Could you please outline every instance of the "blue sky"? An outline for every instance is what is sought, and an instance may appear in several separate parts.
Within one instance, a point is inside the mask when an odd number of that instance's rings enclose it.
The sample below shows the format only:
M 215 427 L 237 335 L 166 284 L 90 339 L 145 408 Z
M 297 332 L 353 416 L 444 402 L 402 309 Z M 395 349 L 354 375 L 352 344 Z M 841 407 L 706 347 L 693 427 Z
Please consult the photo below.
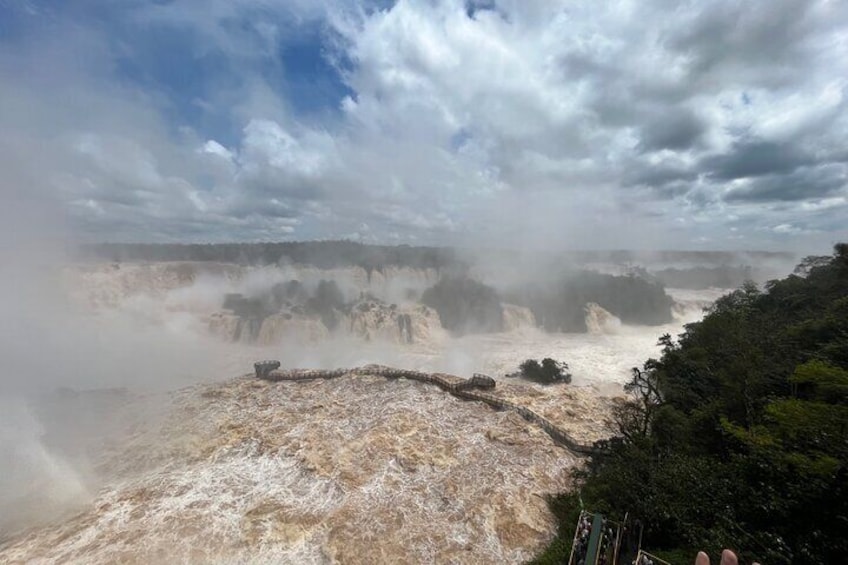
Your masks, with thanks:
M 819 250 L 848 237 L 848 116 L 848 8 L 843 2 L 812 0 L 683 2 L 670 11 L 665 1 L 449 0 L 401 0 L 395 3 L 330 0 L 0 1 L 0 140 L 3 195 L 8 209 L 31 199 L 51 203 L 71 234 L 87 241 L 234 241 L 341 238 L 387 243 L 527 244 L 532 246 Z

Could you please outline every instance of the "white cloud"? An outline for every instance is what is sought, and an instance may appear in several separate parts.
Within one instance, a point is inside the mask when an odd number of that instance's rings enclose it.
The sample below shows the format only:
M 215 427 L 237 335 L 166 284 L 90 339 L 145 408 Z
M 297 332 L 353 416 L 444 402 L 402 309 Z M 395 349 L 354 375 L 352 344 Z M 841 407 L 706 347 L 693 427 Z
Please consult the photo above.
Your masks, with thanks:
M 229 162 L 233 161 L 234 157 L 233 153 L 215 140 L 208 140 L 203 146 L 202 150 L 206 153 L 218 156 Z
M 32 172 L 53 180 L 71 215 L 90 239 L 204 240 L 336 237 L 354 233 L 374 241 L 402 239 L 441 243 L 473 240 L 488 244 L 553 243 L 582 247 L 700 246 L 739 239 L 747 246 L 784 246 L 786 235 L 804 236 L 806 246 L 848 237 L 836 218 L 845 205 L 848 60 L 844 56 L 848 8 L 837 2 L 785 0 L 764 5 L 729 1 L 684 4 L 670 11 L 666 2 L 503 0 L 469 15 L 466 1 L 402 0 L 384 10 L 336 0 L 267 3 L 259 0 L 180 1 L 128 10 L 124 26 L 159 26 L 192 39 L 197 58 L 214 53 L 228 62 L 229 86 L 209 90 L 194 104 L 206 116 L 226 116 L 235 135 L 205 132 L 203 119 L 187 128 L 168 95 L 118 76 L 108 55 L 115 39 L 77 22 L 53 30 L 54 42 L 27 44 L 24 55 L 0 52 L 0 104 L 12 110 L 0 120 L 2 144 L 42 149 Z M 326 56 L 336 61 L 351 95 L 325 116 L 299 116 L 266 73 L 287 77 L 278 55 L 280 42 L 297 37 L 311 24 L 324 26 Z
M 291 174 L 309 178 L 319 176 L 325 169 L 333 153 L 333 139 L 328 135 L 313 131 L 305 131 L 303 140 L 297 140 L 277 123 L 269 120 L 251 120 L 245 128 L 240 160 L 243 167 L 249 169 L 265 166 L 273 168 L 284 174 Z
M 818 201 L 812 201 L 802 202 L 800 206 L 801 210 L 808 211 L 818 211 L 827 210 L 844 207 L 848 204 L 848 198 L 839 196 L 841 197 L 826 198 Z

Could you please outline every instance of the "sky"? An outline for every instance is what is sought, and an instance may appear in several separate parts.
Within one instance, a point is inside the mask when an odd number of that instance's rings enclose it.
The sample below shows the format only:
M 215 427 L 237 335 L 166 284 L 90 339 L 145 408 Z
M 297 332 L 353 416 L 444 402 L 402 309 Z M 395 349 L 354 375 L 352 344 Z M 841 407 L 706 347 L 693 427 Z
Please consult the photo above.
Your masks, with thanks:
M 833 243 L 848 240 L 848 6 L 844 0 L 703 1 L 639 0 L 373 0 L 0 0 L 0 206 L 24 225 L 23 204 L 55 212 L 54 218 L 83 242 L 205 242 L 340 239 L 389 244 L 453 244 L 571 248 L 811 250 L 826 253 Z

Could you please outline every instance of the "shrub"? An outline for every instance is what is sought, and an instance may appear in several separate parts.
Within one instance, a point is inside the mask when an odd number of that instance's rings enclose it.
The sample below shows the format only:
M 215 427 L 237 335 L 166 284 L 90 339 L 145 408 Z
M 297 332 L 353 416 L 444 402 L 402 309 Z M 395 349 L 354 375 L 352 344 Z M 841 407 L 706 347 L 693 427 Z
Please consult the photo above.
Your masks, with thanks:
M 519 367 L 521 377 L 537 383 L 547 385 L 561 383 L 567 384 L 571 382 L 572 376 L 568 371 L 568 364 L 549 358 L 544 358 L 540 363 L 534 359 L 525 360 Z

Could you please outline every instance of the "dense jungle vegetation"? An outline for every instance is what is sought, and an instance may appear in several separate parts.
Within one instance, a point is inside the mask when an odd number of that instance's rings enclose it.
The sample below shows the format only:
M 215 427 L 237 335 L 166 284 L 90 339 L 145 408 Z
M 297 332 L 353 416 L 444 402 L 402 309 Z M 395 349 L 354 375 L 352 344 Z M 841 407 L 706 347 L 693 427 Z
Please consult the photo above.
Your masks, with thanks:
M 421 301 L 438 312 L 443 326 L 455 334 L 497 332 L 503 329 L 503 313 L 502 302 L 511 302 L 531 309 L 539 326 L 547 331 L 587 332 L 585 307 L 588 302 L 598 303 L 626 323 L 650 325 L 657 325 L 671 321 L 673 300 L 666 293 L 663 285 L 651 278 L 633 275 L 619 276 L 577 270 L 545 284 L 528 283 L 518 290 L 508 291 L 503 297 L 496 289 L 469 277 L 445 277 L 424 292 Z
M 596 303 L 616 316 L 624 323 L 647 325 L 659 325 L 671 321 L 673 300 L 666 293 L 662 284 L 646 276 L 634 275 L 618 276 L 588 271 L 571 272 L 552 282 L 541 284 L 528 284 L 519 290 L 507 294 L 507 298 L 517 304 L 528 307 L 533 313 L 540 327 L 548 331 L 587 332 L 585 305 L 590 302 Z
M 471 278 L 463 277 L 448 277 L 442 279 L 423 293 L 421 302 L 437 311 L 443 327 L 456 334 L 496 332 L 503 330 L 503 310 L 500 297 L 495 289 Z
M 662 356 L 635 369 L 627 389 L 631 398 L 617 406 L 613 420 L 617 436 L 597 444 L 601 451 L 576 476 L 579 489 L 552 499 L 551 506 L 560 521 L 560 535 L 535 563 L 562 563 L 566 561 L 580 505 L 619 520 L 627 511 L 644 525 L 643 546 L 675 563 L 690 563 L 701 548 L 715 556 L 725 546 L 739 551 L 741 562 L 782 563 L 844 563 L 848 554 L 848 292 L 848 244 L 838 244 L 832 257 L 808 257 L 789 278 L 767 283 L 762 291 L 751 283 L 717 301 L 702 321 L 688 326 L 676 342 L 669 335 L 661 336 Z

